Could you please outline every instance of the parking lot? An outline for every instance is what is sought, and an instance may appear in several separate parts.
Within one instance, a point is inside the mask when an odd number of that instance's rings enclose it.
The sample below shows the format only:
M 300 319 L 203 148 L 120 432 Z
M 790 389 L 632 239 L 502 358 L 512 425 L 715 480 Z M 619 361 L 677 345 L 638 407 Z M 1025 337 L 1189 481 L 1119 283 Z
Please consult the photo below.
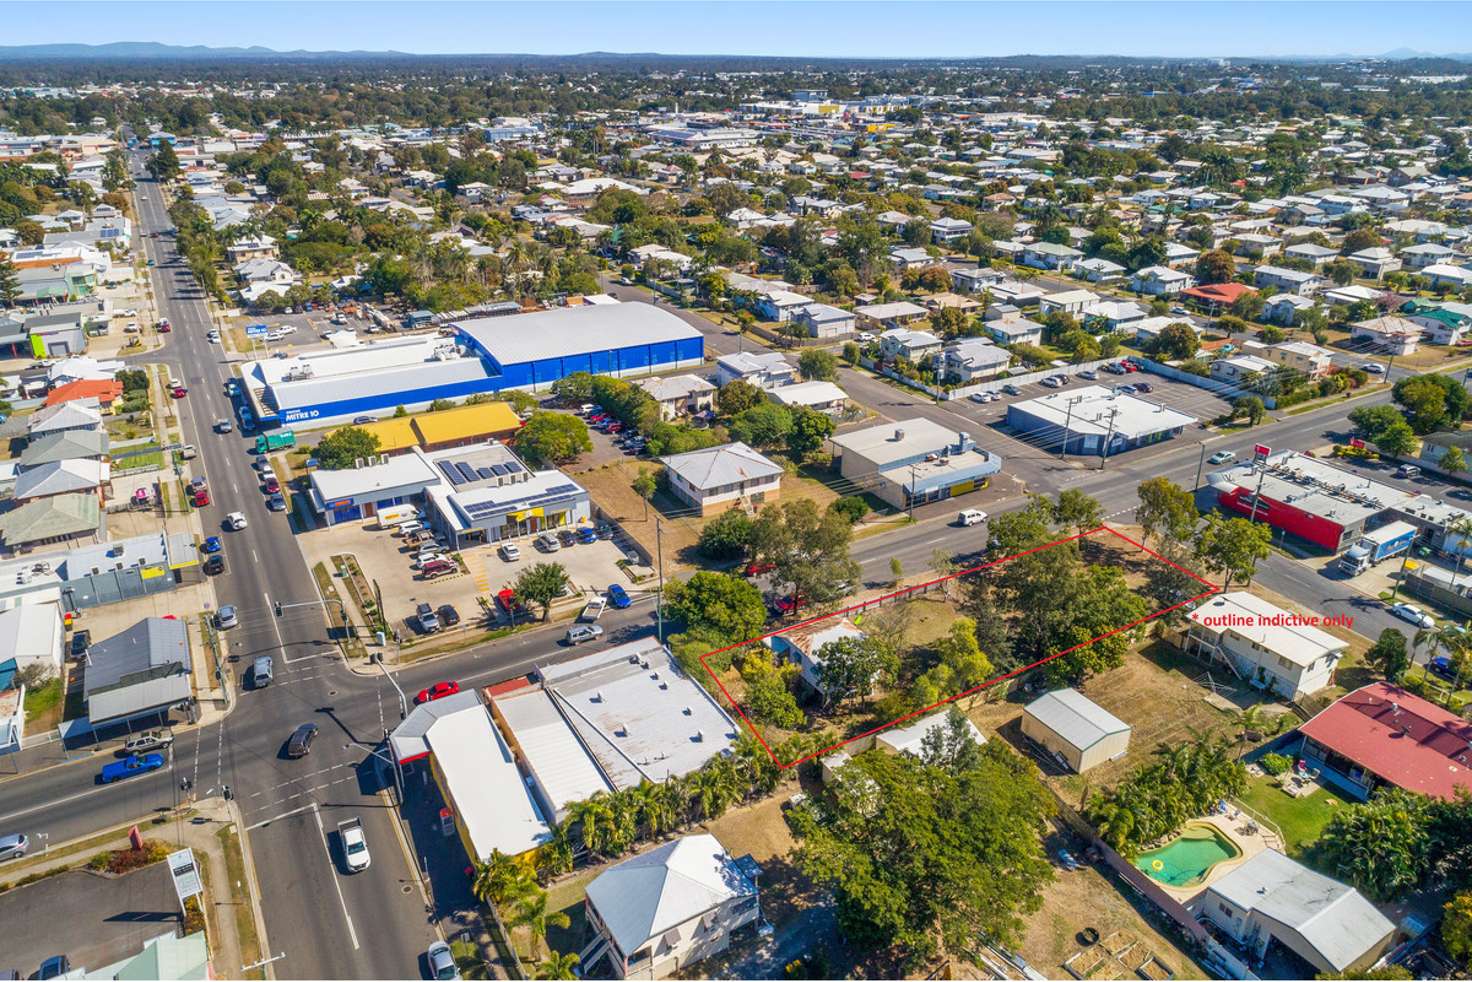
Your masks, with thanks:
M 414 567 L 414 556 L 420 547 L 408 545 L 402 537 L 377 527 L 376 521 L 339 524 L 300 535 L 299 540 L 309 565 L 320 563 L 333 570 L 333 556 L 353 555 L 367 582 L 381 593 L 389 623 L 410 637 L 417 631 L 409 621 L 419 603 L 453 606 L 460 617 L 462 630 L 495 626 L 483 616 L 479 598 L 488 598 L 511 586 L 522 571 L 539 562 L 556 562 L 566 570 L 575 593 L 588 594 L 605 590 L 613 582 L 632 590 L 632 584 L 617 564 L 625 556 L 612 540 L 561 547 L 551 554 L 534 545 L 534 536 L 514 541 L 521 557 L 511 562 L 501 557 L 499 546 L 477 546 L 452 555 L 462 562 L 466 571 L 425 580 Z

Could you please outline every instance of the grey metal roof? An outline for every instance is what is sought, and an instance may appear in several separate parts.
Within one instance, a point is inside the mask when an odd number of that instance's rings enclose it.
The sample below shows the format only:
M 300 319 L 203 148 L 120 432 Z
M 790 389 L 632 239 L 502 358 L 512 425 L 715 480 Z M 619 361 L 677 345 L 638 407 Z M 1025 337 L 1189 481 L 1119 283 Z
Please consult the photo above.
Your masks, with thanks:
M 1044 694 L 1027 706 L 1025 711 L 1070 744 L 1082 752 L 1107 737 L 1122 732 L 1129 731 L 1131 727 L 1072 688 L 1065 688 Z
M 735 442 L 730 444 L 661 458 L 661 462 L 671 471 L 684 479 L 691 487 L 706 490 L 782 474 L 783 468 L 743 443 Z
M 93 694 L 142 683 L 190 671 L 190 664 L 187 631 L 183 620 L 163 618 L 146 618 L 120 633 L 91 646 L 84 676 L 84 697 L 90 699 Z
M 1276 850 L 1268 849 L 1253 857 L 1212 884 L 1209 889 L 1241 909 L 1255 911 L 1298 932 L 1334 970 L 1342 972 L 1383 941 L 1395 929 L 1393 924 L 1352 887 L 1305 867 Z
M 0 516 L 0 539 L 10 546 L 96 531 L 100 522 L 100 507 L 95 493 L 71 493 L 30 501 Z
M 454 326 L 489 353 L 502 366 L 537 360 L 646 344 L 703 338 L 701 333 L 673 314 L 661 308 L 641 303 L 618 303 L 562 308 L 504 317 L 479 318 L 457 322 Z
M 32 467 L 51 462 L 75 459 L 98 457 L 108 452 L 109 442 L 108 434 L 103 430 L 66 430 L 40 436 L 30 441 L 21 455 L 19 461 L 22 467 Z

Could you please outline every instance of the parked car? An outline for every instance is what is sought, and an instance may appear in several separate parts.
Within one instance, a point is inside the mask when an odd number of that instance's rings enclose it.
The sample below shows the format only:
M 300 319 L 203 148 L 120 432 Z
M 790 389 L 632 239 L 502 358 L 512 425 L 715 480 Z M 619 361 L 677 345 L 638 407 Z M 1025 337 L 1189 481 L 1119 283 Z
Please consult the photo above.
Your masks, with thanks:
M 745 566 L 743 572 L 746 577 L 756 577 L 772 571 L 776 568 L 775 563 L 764 561 L 752 561 Z
M 1388 609 L 1393 615 L 1423 629 L 1429 629 L 1435 626 L 1434 619 L 1415 605 L 1409 603 L 1401 602 L 1393 605 Z
M 275 494 L 281 492 L 281 487 L 277 478 L 273 476 L 266 479 L 263 484 L 264 491 L 268 494 Z
M 70 647 L 70 656 L 74 659 L 81 659 L 85 657 L 90 647 L 90 630 L 85 629 L 74 632 Z
M 216 536 L 207 536 L 202 545 L 200 550 L 206 554 L 212 554 L 220 552 L 223 547 L 220 537 Z
M 1042 379 L 1040 383 L 1041 384 L 1046 387 L 1053 388 L 1058 388 L 1062 386 L 1062 383 L 1057 376 L 1050 376 Z
M 510 562 L 518 561 L 521 557 L 519 547 L 513 543 L 503 543 L 498 550 L 498 554 L 503 561 Z
M 223 553 L 217 553 L 208 557 L 202 565 L 202 571 L 207 575 L 217 575 L 224 572 L 226 567 L 225 559 Z
M 1138 391 L 1134 385 L 1130 384 L 1124 384 L 1116 387 L 1115 392 L 1119 394 L 1133 395 Z
M 424 634 L 430 634 L 440 630 L 440 625 L 433 607 L 428 603 L 421 602 L 417 606 L 413 621 L 415 628 Z
M 621 585 L 615 583 L 608 586 L 607 595 L 610 604 L 617 609 L 624 609 L 631 606 L 632 600 Z
M 276 512 L 284 512 L 286 509 L 286 502 L 284 496 L 280 493 L 276 493 L 269 496 L 266 503 L 268 510 Z
M 610 540 L 614 537 L 615 531 L 614 527 L 610 524 L 604 524 L 597 527 L 597 538 L 603 540 Z
M 236 607 L 233 605 L 223 605 L 217 610 L 215 619 L 217 629 L 224 630 L 238 626 L 238 616 Z
M 598 640 L 603 634 L 603 628 L 596 624 L 576 624 L 567 630 L 564 641 L 571 647 L 581 643 Z
M 22 858 L 28 849 L 29 841 L 26 835 L 17 833 L 0 836 L 0 861 L 7 861 Z
M 163 767 L 166 761 L 162 753 L 149 753 L 141 755 L 131 755 L 125 759 L 104 765 L 100 777 L 101 783 L 106 784 L 143 774 Z
M 1141 381 L 1134 383 L 1134 386 L 1139 393 L 1148 393 L 1153 391 L 1153 386 L 1146 382 Z
M 1003 386 L 1003 392 L 1009 395 L 1016 396 L 1022 394 L 1022 390 L 1017 384 L 1009 383 Z
M 1086 369 L 1077 373 L 1078 377 L 1087 380 L 1092 381 L 1098 379 L 1098 372 L 1092 369 Z
M 602 597 L 594 597 L 587 602 L 577 620 L 584 622 L 595 622 L 600 618 L 607 606 L 607 600 Z
M 415 704 L 419 705 L 455 694 L 462 690 L 458 681 L 449 680 L 437 682 L 433 685 L 422 690 L 414 697 Z
M 191 491 L 190 501 L 195 508 L 202 508 L 208 506 L 211 502 L 210 496 L 208 492 L 205 488 L 196 488 Z
M 458 567 L 454 562 L 447 559 L 437 559 L 424 564 L 419 571 L 423 579 L 431 579 L 458 572 Z
M 1236 458 L 1236 454 L 1228 450 L 1222 450 L 1213 454 L 1208 458 L 1208 462 L 1212 464 L 1220 464 L 1230 462 Z
M 361 415 L 356 417 L 352 420 L 352 424 L 358 426 L 376 422 L 376 417 L 369 415 Z
M 313 723 L 304 723 L 297 727 L 288 739 L 285 750 L 286 757 L 290 759 L 299 759 L 307 755 L 318 732 L 318 726 Z
M 165 749 L 172 745 L 175 739 L 172 730 L 165 728 L 147 730 L 132 736 L 118 752 L 122 755 L 128 755 Z
M 546 552 L 551 553 L 559 551 L 562 546 L 556 534 L 552 532 L 544 532 L 537 537 L 536 542 L 537 546 Z
M 582 544 L 590 544 L 594 543 L 599 539 L 596 530 L 590 526 L 580 526 L 577 530 L 578 541 Z
M 1457 674 L 1453 660 L 1449 656 L 1439 655 L 1430 659 L 1427 664 L 1427 670 L 1433 674 L 1447 681 L 1456 683 L 1457 679 Z
M 453 605 L 447 604 L 443 604 L 437 610 L 437 615 L 443 627 L 448 628 L 453 627 L 459 624 L 461 619 L 459 614 Z
M 577 536 L 575 530 L 565 527 L 558 530 L 557 535 L 560 542 L 563 547 L 570 547 L 575 545 L 577 541 Z
M 180 386 L 176 386 L 171 389 L 171 396 L 175 399 L 182 399 L 186 397 L 187 393 L 187 388 L 181 385 Z
M 431 979 L 448 981 L 462 979 L 449 945 L 442 941 L 435 941 L 427 950 L 426 955 Z

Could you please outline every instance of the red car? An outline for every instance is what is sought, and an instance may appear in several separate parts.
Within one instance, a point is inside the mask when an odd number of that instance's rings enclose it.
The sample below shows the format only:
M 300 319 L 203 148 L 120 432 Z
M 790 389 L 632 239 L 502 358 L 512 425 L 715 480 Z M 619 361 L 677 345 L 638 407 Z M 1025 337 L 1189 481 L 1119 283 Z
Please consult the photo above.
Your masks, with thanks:
M 271 477 L 264 482 L 264 489 L 267 494 L 274 494 L 280 492 L 280 485 L 277 478 Z
M 187 394 L 187 389 L 181 385 L 172 389 L 171 394 L 174 399 L 183 399 Z
M 193 505 L 197 508 L 208 506 L 210 503 L 210 498 L 208 492 L 205 488 L 198 488 L 193 491 L 192 500 Z
M 428 688 L 420 691 L 415 698 L 415 705 L 422 704 L 455 694 L 460 691 L 460 684 L 455 681 L 441 681 Z
M 754 561 L 747 564 L 744 570 L 744 575 L 748 577 L 756 577 L 771 571 L 775 569 L 775 564 L 770 562 L 762 562 Z
M 613 423 L 607 427 L 606 432 L 613 434 L 621 433 L 624 429 L 624 424 L 620 423 Z

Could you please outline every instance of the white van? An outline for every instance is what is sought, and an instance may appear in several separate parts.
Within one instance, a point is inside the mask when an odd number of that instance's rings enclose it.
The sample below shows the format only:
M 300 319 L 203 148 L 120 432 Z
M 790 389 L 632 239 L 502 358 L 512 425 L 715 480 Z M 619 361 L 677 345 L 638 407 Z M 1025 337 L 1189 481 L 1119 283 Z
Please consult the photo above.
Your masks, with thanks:
M 958 517 L 957 524 L 963 527 L 967 527 L 977 525 L 986 521 L 988 516 L 984 511 L 973 509 L 961 510 Z

